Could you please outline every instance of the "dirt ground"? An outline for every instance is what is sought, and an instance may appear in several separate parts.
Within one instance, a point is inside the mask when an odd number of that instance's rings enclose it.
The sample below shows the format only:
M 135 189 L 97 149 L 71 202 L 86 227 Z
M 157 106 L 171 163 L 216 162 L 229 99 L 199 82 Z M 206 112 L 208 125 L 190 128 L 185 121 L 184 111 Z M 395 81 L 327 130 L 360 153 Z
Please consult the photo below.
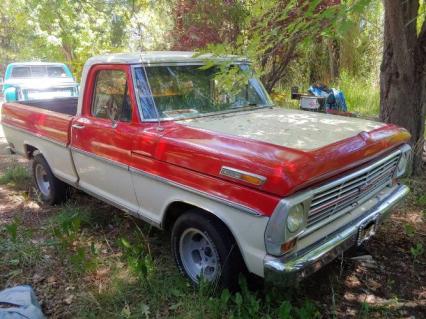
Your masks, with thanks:
M 0 185 L 0 240 L 4 245 L 18 242 L 5 239 L 12 233 L 6 229 L 6 225 L 18 224 L 18 238 L 22 238 L 19 254 L 11 248 L 0 259 L 0 289 L 20 284 L 29 284 L 34 287 L 46 315 L 52 318 L 97 317 L 103 312 L 102 292 L 107 290 L 111 284 L 112 274 L 120 273 L 123 268 L 122 250 L 115 244 L 118 238 L 145 226 L 142 222 L 135 224 L 121 212 L 84 194 L 78 192 L 72 193 L 72 201 L 80 207 L 90 207 L 92 211 L 102 212 L 102 216 L 72 239 L 67 251 L 79 252 L 80 243 L 85 239 L 95 242 L 97 265 L 84 264 L 89 270 L 83 273 L 71 269 L 74 260 L 61 255 L 61 251 L 50 244 L 52 219 L 64 207 L 47 207 L 37 201 L 32 190 L 32 182 L 23 185 Z M 404 205 L 399 207 L 380 229 L 378 233 L 365 247 L 371 256 L 360 261 L 352 259 L 354 253 L 346 255 L 327 266 L 306 280 L 289 294 L 294 303 L 305 298 L 313 301 L 322 318 L 426 318 L 426 254 L 420 247 L 426 248 L 425 198 L 426 190 L 426 177 L 407 180 L 412 190 L 411 195 Z M 176 273 L 169 251 L 168 235 L 158 231 L 150 231 L 146 238 L 160 277 L 165 281 Z M 191 317 L 191 311 L 185 313 L 185 303 L 170 307 L 172 298 L 159 298 L 154 305 L 149 299 L 145 303 L 152 308 L 150 317 Z M 26 161 L 8 153 L 4 138 L 0 137 L 0 177 L 13 165 L 29 166 Z M 106 317 L 132 318 L 132 298 L 123 300 L 116 296 L 117 312 L 109 309 Z M 185 287 L 185 296 L 192 296 Z M 147 297 L 135 296 L 142 299 Z

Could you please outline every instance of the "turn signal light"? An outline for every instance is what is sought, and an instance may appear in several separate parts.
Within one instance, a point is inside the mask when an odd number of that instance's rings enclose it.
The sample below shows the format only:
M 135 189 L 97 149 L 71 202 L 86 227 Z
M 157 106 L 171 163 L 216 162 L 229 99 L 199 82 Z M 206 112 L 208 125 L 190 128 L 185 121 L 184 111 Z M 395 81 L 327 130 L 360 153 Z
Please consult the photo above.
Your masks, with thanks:
M 287 253 L 292 250 L 296 246 L 297 240 L 297 238 L 294 238 L 289 241 L 286 242 L 281 245 L 281 251 L 283 254 Z
M 241 174 L 240 177 L 240 179 L 248 183 L 258 186 L 262 185 L 264 182 L 265 181 L 260 178 L 253 176 Z
M 266 177 L 258 175 L 253 173 L 247 172 L 233 168 L 223 166 L 220 171 L 220 175 L 222 175 L 231 178 L 243 181 L 250 184 L 257 186 L 259 186 L 263 185 L 266 181 Z

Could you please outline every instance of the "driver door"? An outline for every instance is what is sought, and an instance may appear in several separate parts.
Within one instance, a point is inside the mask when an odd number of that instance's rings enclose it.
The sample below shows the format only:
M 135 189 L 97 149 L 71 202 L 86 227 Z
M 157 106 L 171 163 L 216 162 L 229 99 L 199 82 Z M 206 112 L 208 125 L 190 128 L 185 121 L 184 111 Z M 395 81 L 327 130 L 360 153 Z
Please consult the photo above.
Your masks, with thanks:
M 137 130 L 132 100 L 129 94 L 129 84 L 133 82 L 127 65 L 99 65 L 92 68 L 88 76 L 83 103 L 82 116 L 74 122 L 71 129 L 72 143 L 72 152 L 77 172 L 79 176 L 79 186 L 87 192 L 104 200 L 113 202 L 125 210 L 138 212 L 138 205 L 129 170 L 132 144 Z

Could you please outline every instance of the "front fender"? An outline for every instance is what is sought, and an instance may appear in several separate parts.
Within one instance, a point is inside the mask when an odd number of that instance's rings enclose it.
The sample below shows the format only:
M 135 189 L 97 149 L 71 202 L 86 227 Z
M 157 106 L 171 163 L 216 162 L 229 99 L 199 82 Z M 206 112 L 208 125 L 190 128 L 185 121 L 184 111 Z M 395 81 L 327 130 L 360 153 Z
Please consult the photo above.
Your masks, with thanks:
M 4 97 L 6 102 L 13 102 L 18 100 L 17 97 L 17 91 L 16 87 L 9 87 L 4 90 Z

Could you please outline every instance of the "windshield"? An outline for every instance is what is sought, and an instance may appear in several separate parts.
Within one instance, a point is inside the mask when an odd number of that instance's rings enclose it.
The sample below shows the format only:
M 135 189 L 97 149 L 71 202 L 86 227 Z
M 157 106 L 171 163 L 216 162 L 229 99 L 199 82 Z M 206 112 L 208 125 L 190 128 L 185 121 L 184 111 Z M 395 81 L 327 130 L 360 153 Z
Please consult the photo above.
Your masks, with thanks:
M 136 92 L 137 90 L 141 111 L 145 120 L 161 118 L 162 119 L 179 119 L 199 116 L 216 112 L 234 111 L 248 107 L 263 107 L 272 105 L 269 97 L 261 83 L 255 77 L 247 64 L 241 64 L 224 67 L 218 66 L 211 67 L 196 65 L 172 66 L 152 66 L 144 68 L 140 67 L 135 68 Z

